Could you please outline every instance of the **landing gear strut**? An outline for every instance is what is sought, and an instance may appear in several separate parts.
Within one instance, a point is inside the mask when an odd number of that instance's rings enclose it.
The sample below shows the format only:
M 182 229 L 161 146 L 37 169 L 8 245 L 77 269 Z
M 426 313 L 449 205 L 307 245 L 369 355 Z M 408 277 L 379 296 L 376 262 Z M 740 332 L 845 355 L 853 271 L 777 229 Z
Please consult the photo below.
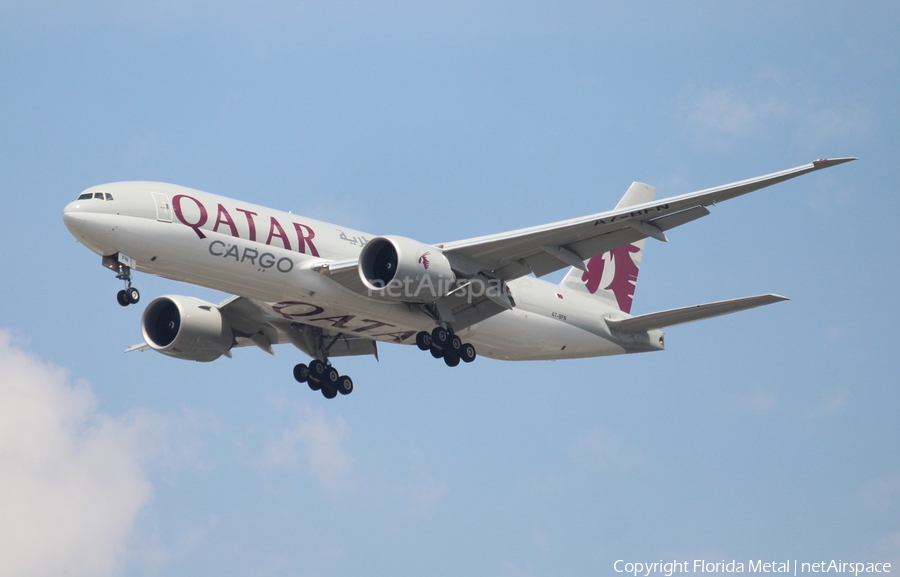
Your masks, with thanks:
M 416 334 L 416 343 L 419 349 L 425 351 L 429 351 L 435 359 L 443 358 L 446 365 L 454 368 L 461 361 L 468 363 L 474 361 L 477 355 L 474 346 L 468 343 L 463 343 L 460 338 L 450 330 L 439 325 L 430 333 L 423 331 Z

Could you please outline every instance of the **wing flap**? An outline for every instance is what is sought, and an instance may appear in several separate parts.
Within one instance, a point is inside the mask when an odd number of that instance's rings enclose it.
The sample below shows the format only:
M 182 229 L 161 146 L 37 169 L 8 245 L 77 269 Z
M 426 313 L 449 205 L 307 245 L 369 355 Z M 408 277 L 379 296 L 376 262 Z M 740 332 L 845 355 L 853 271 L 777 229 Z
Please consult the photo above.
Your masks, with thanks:
M 641 333 L 652 330 L 741 311 L 782 301 L 789 300 L 783 296 L 772 294 L 754 296 L 703 304 L 622 319 L 607 319 L 607 323 L 610 328 L 616 331 L 628 333 Z

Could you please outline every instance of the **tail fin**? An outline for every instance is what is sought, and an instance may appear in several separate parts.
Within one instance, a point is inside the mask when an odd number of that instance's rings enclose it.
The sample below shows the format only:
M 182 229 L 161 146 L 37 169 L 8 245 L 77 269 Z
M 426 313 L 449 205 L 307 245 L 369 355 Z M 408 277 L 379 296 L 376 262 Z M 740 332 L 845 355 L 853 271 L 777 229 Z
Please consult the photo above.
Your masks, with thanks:
M 586 271 L 572 267 L 561 283 L 560 287 L 577 292 L 589 293 L 608 302 L 623 312 L 630 314 L 639 270 L 642 258 L 645 239 L 622 246 L 591 258 L 585 262 Z M 656 189 L 650 185 L 634 182 L 616 206 L 617 209 L 641 204 L 652 201 L 655 197 Z

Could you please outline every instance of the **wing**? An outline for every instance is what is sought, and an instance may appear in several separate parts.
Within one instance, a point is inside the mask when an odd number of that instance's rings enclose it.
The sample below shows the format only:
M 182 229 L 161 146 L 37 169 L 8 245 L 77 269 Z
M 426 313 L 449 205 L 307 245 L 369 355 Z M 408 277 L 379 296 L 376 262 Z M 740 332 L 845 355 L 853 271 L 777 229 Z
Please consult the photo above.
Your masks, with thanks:
M 377 358 L 377 345 L 373 340 L 290 321 L 272 314 L 251 299 L 235 296 L 219 304 L 218 309 L 231 326 L 234 338 L 233 348 L 249 346 L 255 346 L 273 355 L 272 345 L 276 344 L 291 343 L 311 357 L 317 358 L 317 343 L 323 343 L 329 357 L 367 355 L 372 354 Z M 125 352 L 151 350 L 145 342 L 128 347 Z
M 649 237 L 666 242 L 665 232 L 709 214 L 707 207 L 808 173 L 856 160 L 849 158 L 821 159 L 805 165 L 708 189 L 630 206 L 620 206 L 613 210 L 568 220 L 486 236 L 434 245 L 442 250 L 457 273 L 469 278 L 482 274 L 488 277 L 509 280 L 532 274 L 542 276 L 568 266 L 583 267 L 583 261 L 609 250 Z M 321 265 L 320 271 L 342 285 L 360 294 L 366 292 L 357 273 L 358 261 L 354 259 Z
M 235 296 L 220 304 L 219 309 L 231 325 L 235 339 L 235 347 L 254 345 L 273 355 L 272 344 L 291 343 L 311 357 L 318 358 L 316 342 L 320 342 L 325 346 L 329 357 L 368 355 L 378 356 L 376 342 L 363 337 L 310 326 L 273 315 L 251 299 Z
M 819 159 L 802 166 L 742 181 L 651 202 L 559 222 L 439 245 L 454 267 L 467 274 L 486 273 L 508 281 L 531 273 L 540 276 L 570 266 L 612 249 L 648 237 L 664 240 L 666 231 L 709 214 L 707 206 L 730 199 L 812 172 L 854 160 L 855 158 Z

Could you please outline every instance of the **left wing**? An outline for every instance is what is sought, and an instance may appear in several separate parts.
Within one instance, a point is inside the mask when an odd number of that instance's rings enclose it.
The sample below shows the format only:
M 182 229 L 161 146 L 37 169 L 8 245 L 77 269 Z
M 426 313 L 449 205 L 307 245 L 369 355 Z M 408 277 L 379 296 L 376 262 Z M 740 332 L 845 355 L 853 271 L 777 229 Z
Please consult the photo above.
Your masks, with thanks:
M 291 343 L 312 358 L 318 358 L 318 343 L 324 346 L 329 357 L 368 355 L 378 356 L 376 342 L 363 337 L 315 327 L 292 321 L 273 315 L 251 299 L 235 296 L 219 304 L 219 310 L 231 325 L 235 338 L 235 347 L 254 345 L 273 355 L 272 344 Z

